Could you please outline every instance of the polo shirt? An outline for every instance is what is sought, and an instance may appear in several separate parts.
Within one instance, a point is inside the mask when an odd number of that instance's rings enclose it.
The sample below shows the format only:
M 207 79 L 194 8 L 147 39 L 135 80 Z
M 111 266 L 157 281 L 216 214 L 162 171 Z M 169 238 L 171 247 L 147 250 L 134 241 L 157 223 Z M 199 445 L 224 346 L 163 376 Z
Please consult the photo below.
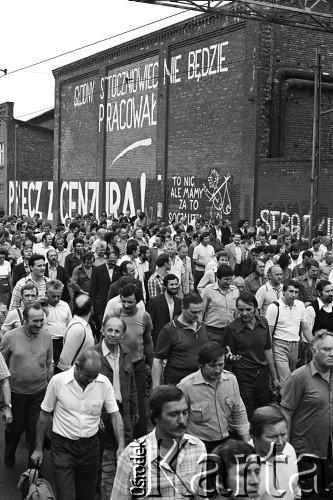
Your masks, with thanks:
M 137 309 L 134 315 L 128 316 L 123 314 L 122 308 L 120 308 L 111 313 L 111 316 L 120 318 L 126 323 L 126 331 L 121 342 L 131 351 L 132 361 L 135 362 L 144 358 L 144 343 L 152 342 L 151 333 L 153 327 L 150 315 L 145 310 Z
M 178 386 L 184 394 L 189 406 L 189 414 L 187 427 L 187 431 L 193 435 L 204 441 L 218 441 L 228 437 L 230 428 L 237 431 L 239 435 L 249 435 L 249 424 L 246 411 L 245 406 L 240 396 L 238 384 L 235 375 L 228 371 L 224 370 L 221 375 L 216 387 L 204 379 L 201 369 L 181 380 Z
M 258 308 L 262 316 L 266 316 L 266 312 L 268 307 L 272 302 L 276 301 L 282 297 L 283 293 L 281 284 L 275 289 L 271 284 L 269 280 L 268 282 L 260 287 L 256 293 L 255 297 L 256 297 L 258 304 Z
M 223 292 L 220 288 L 217 281 L 214 285 L 206 289 L 203 298 L 203 319 L 206 325 L 218 328 L 224 328 L 229 323 L 233 321 L 236 308 L 236 300 L 239 295 L 239 291 L 236 287 L 232 285 Z
M 312 360 L 310 363 L 297 369 L 289 376 L 284 387 L 281 406 L 292 413 L 290 435 L 290 442 L 295 449 L 297 454 L 313 454 L 322 459 L 326 459 L 327 455 L 329 440 L 333 443 L 333 386 L 332 369 L 330 375 L 330 382 L 324 379 Z
M 292 342 L 297 342 L 300 338 L 299 333 L 301 322 L 306 322 L 306 312 L 304 303 L 296 299 L 292 307 L 284 303 L 283 299 L 279 299 L 277 302 L 279 303 L 279 312 L 276 304 L 270 304 L 267 309 L 266 316 L 269 326 L 274 326 L 276 321 L 277 315 L 278 313 L 278 319 L 274 333 L 274 339 Z
M 226 326 L 224 334 L 224 345 L 229 347 L 233 355 L 239 355 L 242 357 L 237 361 L 235 361 L 233 366 L 238 369 L 255 369 L 259 366 L 264 366 L 268 365 L 268 360 L 265 351 L 272 349 L 271 338 L 269 331 L 268 323 L 265 317 L 261 316 L 256 316 L 256 321 L 253 330 L 244 323 L 243 322 L 240 317 L 233 321 L 233 322 Z
M 181 323 L 176 317 L 173 321 L 164 326 L 158 336 L 154 357 L 162 360 L 167 359 L 167 364 L 164 373 L 169 383 L 177 384 L 183 378 L 198 369 L 197 355 L 201 347 L 209 340 L 206 328 L 204 323 L 198 322 L 197 327 L 195 331 L 190 327 Z
M 209 245 L 206 246 L 201 243 L 199 243 L 194 249 L 192 258 L 199 261 L 202 265 L 201 266 L 195 265 L 195 270 L 199 271 L 203 271 L 207 263 L 214 257 L 215 253 L 213 246 Z
M 0 345 L 0 349 L 9 369 L 11 374 L 10 381 L 10 387 L 12 392 L 20 394 L 36 394 L 46 389 L 48 382 L 48 368 L 53 364 L 53 351 L 51 335 L 43 328 L 36 337 L 29 337 L 26 333 L 26 326 L 21 326 L 10 331 L 5 334 Z
M 62 373 L 55 375 L 50 381 L 43 401 L 41 405 L 42 410 L 49 413 L 54 411 L 52 431 L 71 440 L 91 437 L 97 434 L 103 405 L 105 405 L 107 413 L 113 413 L 119 411 L 114 395 L 114 393 L 111 383 L 106 376 L 99 374 L 96 379 L 83 390 L 76 381 L 74 375 L 74 366 L 68 370 Z

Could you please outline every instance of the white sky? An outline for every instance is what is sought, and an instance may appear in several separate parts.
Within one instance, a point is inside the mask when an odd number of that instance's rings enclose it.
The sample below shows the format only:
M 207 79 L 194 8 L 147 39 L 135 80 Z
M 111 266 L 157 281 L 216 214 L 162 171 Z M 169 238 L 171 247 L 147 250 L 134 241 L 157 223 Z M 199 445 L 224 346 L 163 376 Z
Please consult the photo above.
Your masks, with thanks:
M 140 3 L 127 0 L 8 0 L 2 0 L 1 8 L 0 53 L 0 68 L 8 70 L 8 75 L 2 78 L 0 73 L 0 102 L 14 101 L 14 117 L 26 120 L 45 111 L 54 106 L 54 81 L 52 70 L 61 66 L 156 30 L 198 14 L 191 11 L 185 12 L 178 9 Z M 73 53 L 12 74 L 10 72 L 79 47 L 175 14 L 174 18 L 159 22 L 153 25 Z

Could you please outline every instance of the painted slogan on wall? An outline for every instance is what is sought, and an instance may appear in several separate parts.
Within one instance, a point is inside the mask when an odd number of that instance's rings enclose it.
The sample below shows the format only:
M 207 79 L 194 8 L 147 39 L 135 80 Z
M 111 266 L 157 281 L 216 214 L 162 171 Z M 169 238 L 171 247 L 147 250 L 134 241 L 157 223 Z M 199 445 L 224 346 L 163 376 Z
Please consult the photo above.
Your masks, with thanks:
M 106 189 L 106 209 L 115 215 L 127 205 L 131 209 L 135 206 L 145 209 L 145 197 L 141 194 L 151 179 L 156 180 L 156 148 L 158 88 L 168 84 L 175 85 L 185 82 L 196 82 L 227 72 L 226 55 L 229 41 L 218 41 L 207 46 L 174 55 L 169 59 L 164 59 L 162 69 L 159 63 L 159 56 L 155 55 L 109 70 L 107 76 L 84 81 L 72 87 L 73 103 L 76 113 L 91 107 L 95 110 L 98 105 L 98 134 L 105 133 L 106 139 L 106 176 L 108 181 Z M 203 210 L 202 199 L 208 200 L 213 212 L 219 213 L 223 204 L 219 192 L 215 194 L 216 187 L 210 185 L 206 178 L 206 186 L 201 182 L 199 186 L 189 190 L 187 201 L 186 185 L 184 195 L 172 210 L 178 210 L 189 215 Z M 160 192 L 155 193 L 154 205 L 154 214 L 159 208 L 162 194 L 161 187 L 165 179 L 161 179 L 162 183 L 155 183 Z M 168 198 L 176 199 L 175 189 L 180 185 L 168 186 Z

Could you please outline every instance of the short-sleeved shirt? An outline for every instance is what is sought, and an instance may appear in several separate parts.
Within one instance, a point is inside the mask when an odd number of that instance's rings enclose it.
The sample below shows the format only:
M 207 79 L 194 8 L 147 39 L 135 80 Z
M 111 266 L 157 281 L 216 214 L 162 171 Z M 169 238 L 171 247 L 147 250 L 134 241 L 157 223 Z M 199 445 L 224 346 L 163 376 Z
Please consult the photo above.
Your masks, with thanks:
M 46 283 L 52 280 L 47 277 L 43 276 L 41 280 L 38 283 L 34 281 L 32 276 L 30 273 L 29 275 L 19 280 L 15 286 L 12 295 L 12 297 L 9 309 L 10 311 L 17 308 L 21 306 L 22 299 L 22 295 L 21 291 L 23 287 L 26 283 L 31 283 L 35 285 L 38 291 L 38 299 L 45 297 L 46 291 Z
M 76 381 L 74 375 L 74 366 L 68 370 L 60 374 L 55 375 L 50 381 L 43 401 L 41 405 L 42 410 L 50 413 L 54 410 L 53 421 L 53 432 L 72 440 L 91 437 L 97 434 L 103 405 L 108 413 L 118 412 L 119 409 L 114 396 L 114 392 L 111 383 L 107 377 L 101 374 L 83 390 Z
M 274 339 L 282 340 L 292 342 L 296 342 L 300 340 L 299 333 L 301 322 L 306 322 L 306 312 L 304 303 L 296 299 L 292 307 L 286 305 L 282 298 L 277 301 L 279 304 L 279 311 L 276 304 L 270 304 L 267 309 L 266 316 L 269 326 L 274 326 L 276 323 L 276 327 L 274 333 Z M 277 314 L 278 314 L 278 321 L 276 322 Z
M 53 352 L 51 335 L 45 330 L 40 331 L 36 337 L 28 337 L 25 326 L 21 326 L 5 334 L 0 345 L 0 349 L 11 373 L 10 384 L 12 392 L 23 394 L 36 394 L 45 390 L 48 383 L 47 377 L 48 375 L 48 367 L 53 363 Z
M 196 331 L 180 322 L 176 317 L 174 320 L 163 327 L 158 337 L 154 357 L 158 359 L 167 359 L 167 364 L 164 371 L 164 375 L 169 384 L 175 384 L 179 383 L 181 379 L 198 370 L 197 356 L 200 349 L 208 340 L 208 336 L 205 324 L 198 322 Z
M 283 395 L 281 406 L 292 412 L 290 435 L 290 442 L 295 449 L 297 454 L 313 454 L 323 459 L 327 458 L 328 447 L 330 438 L 333 444 L 333 374 L 331 369 L 330 382 L 323 378 L 317 369 L 313 360 L 310 363 L 297 369 L 289 376 L 284 387 Z
M 233 355 L 239 355 L 242 357 L 239 360 L 234 362 L 233 367 L 237 369 L 254 369 L 260 366 L 268 365 L 268 360 L 265 351 L 272 348 L 268 324 L 266 318 L 262 316 L 256 316 L 256 321 L 253 330 L 244 323 L 242 322 L 241 318 L 238 318 L 228 325 L 226 326 L 224 334 L 224 345 L 229 347 Z
M 217 281 L 213 286 L 206 289 L 204 294 L 203 307 L 203 319 L 208 328 L 210 326 L 217 328 L 223 328 L 232 321 L 233 321 L 236 308 L 236 300 L 239 295 L 239 291 L 236 287 L 231 285 L 229 288 L 224 291 L 221 290 Z
M 133 362 L 143 359 L 144 355 L 143 343 L 146 342 L 151 341 L 151 331 L 153 327 L 150 315 L 144 310 L 137 310 L 135 314 L 131 316 L 127 316 L 123 314 L 122 308 L 118 308 L 112 314 L 112 316 L 121 318 L 126 324 L 126 331 L 122 340 L 122 343 L 130 350 Z
M 193 258 L 194 260 L 198 260 L 202 265 L 201 266 L 195 265 L 195 269 L 199 271 L 204 271 L 205 269 L 206 264 L 215 256 L 215 251 L 213 247 L 214 246 L 208 245 L 206 246 L 201 243 L 195 247 L 193 253 Z
M 269 281 L 267 283 L 260 287 L 256 293 L 255 297 L 256 297 L 258 303 L 258 307 L 262 316 L 266 316 L 266 312 L 268 307 L 272 302 L 276 301 L 281 298 L 283 294 L 282 289 L 282 285 L 275 289 Z
M 1 353 L 0 354 L 0 381 L 5 379 L 9 377 L 10 375 L 7 365 Z

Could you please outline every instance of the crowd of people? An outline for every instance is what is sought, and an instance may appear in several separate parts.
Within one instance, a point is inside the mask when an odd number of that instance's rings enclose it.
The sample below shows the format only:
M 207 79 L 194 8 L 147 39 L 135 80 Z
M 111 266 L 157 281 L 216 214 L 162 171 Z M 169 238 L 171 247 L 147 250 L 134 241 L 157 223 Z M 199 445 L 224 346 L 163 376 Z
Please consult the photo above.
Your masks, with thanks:
M 329 497 L 333 475 L 332 442 L 333 403 L 333 255 L 331 238 L 319 233 L 307 246 L 285 223 L 273 232 L 258 218 L 253 226 L 244 218 L 233 229 L 229 220 L 209 220 L 196 215 L 193 221 L 149 222 L 140 210 L 131 218 L 129 211 L 115 219 L 103 212 L 98 222 L 91 214 L 78 215 L 53 228 L 36 214 L 33 219 L 11 216 L 0 220 L 0 377 L 5 428 L 4 466 L 14 468 L 17 445 L 24 436 L 28 450 L 28 467 L 42 467 L 44 452 L 50 448 L 57 500 L 129 499 L 138 496 L 160 496 L 166 498 L 236 498 L 243 495 L 262 500 Z M 109 463 L 106 473 L 102 465 L 107 455 Z

